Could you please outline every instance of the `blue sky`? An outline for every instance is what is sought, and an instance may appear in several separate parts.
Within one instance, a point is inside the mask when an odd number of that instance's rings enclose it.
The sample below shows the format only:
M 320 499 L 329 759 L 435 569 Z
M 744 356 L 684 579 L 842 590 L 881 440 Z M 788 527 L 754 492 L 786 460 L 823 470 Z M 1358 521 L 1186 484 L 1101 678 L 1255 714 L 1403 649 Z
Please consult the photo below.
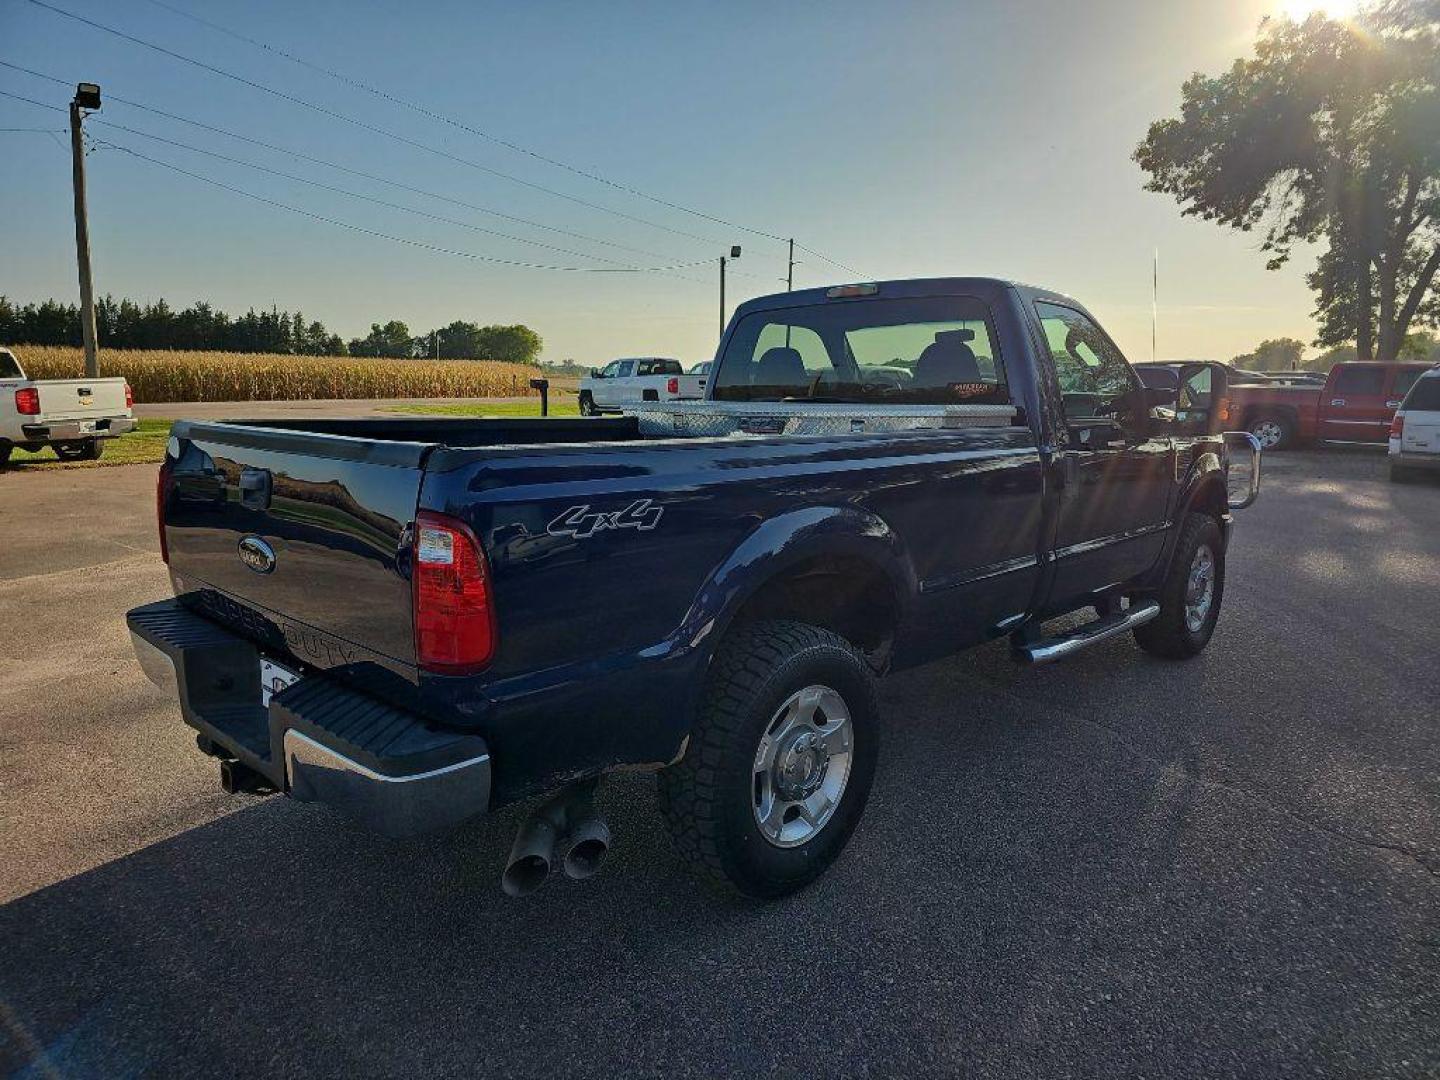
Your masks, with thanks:
M 165 0 L 177 6 L 525 147 L 730 221 L 801 242 L 875 278 L 954 274 L 1009 276 L 1071 292 L 1092 307 L 1134 360 L 1150 357 L 1150 252 L 1160 248 L 1159 355 L 1226 358 L 1274 335 L 1313 336 L 1303 257 L 1279 273 L 1265 272 L 1255 238 L 1180 217 L 1174 203 L 1146 192 L 1129 154 L 1151 120 L 1176 111 L 1180 84 L 1193 70 L 1215 71 L 1249 50 L 1259 18 L 1283 6 L 1276 0 L 1168 0 L 1164 3 L 939 3 L 523 4 Z M 717 256 L 733 242 L 745 250 L 728 284 L 731 302 L 784 287 L 785 245 L 635 198 L 351 88 L 142 0 L 52 0 L 56 5 L 284 92 L 485 166 L 703 239 L 682 236 L 591 209 L 417 149 L 130 44 L 21 0 L 0 0 L 0 58 L 68 80 L 97 80 L 108 92 L 451 197 L 663 257 L 635 254 L 440 203 L 107 102 L 90 133 L 280 203 L 428 244 L 518 261 L 603 266 L 594 255 L 651 266 L 712 260 L 681 275 L 564 273 L 503 267 L 394 244 L 248 200 L 108 148 L 89 156 L 92 243 L 98 291 L 184 304 L 201 297 L 233 312 L 272 304 L 299 308 L 348 338 L 376 319 L 401 318 L 416 332 L 453 319 L 528 323 L 546 338 L 545 358 L 596 363 L 623 353 L 708 358 L 718 335 Z M 0 132 L 0 291 L 20 300 L 76 296 L 68 150 L 48 134 Z M 99 121 L 113 122 L 412 207 L 588 253 L 569 256 L 377 206 L 115 131 Z M 0 97 L 0 127 L 63 126 L 64 116 Z M 0 67 L 0 89 L 64 105 L 68 90 Z M 831 284 L 858 276 L 801 252 L 796 285 Z

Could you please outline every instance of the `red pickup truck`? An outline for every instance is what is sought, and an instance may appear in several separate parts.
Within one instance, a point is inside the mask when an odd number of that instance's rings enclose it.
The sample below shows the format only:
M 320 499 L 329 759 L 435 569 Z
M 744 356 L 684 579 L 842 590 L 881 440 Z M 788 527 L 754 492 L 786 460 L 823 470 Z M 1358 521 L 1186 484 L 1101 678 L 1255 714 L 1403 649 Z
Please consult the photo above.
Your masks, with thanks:
M 1351 362 L 1335 364 L 1322 387 L 1287 386 L 1269 382 L 1241 382 L 1232 377 L 1226 390 L 1228 421 L 1256 436 L 1265 450 L 1285 448 L 1310 441 L 1384 444 L 1390 423 L 1399 403 L 1416 379 L 1433 365 L 1422 362 L 1375 363 Z

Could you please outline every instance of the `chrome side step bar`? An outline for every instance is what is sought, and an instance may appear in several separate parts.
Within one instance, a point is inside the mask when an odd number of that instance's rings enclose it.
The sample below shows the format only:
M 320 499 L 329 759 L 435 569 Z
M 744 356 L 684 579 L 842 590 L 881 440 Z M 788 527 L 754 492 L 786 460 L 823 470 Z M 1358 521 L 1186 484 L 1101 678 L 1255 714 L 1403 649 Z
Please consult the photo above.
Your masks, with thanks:
M 1042 664 L 1060 660 L 1086 648 L 1132 630 L 1153 620 L 1160 614 L 1160 607 L 1157 601 L 1149 600 L 1136 603 L 1122 612 L 1090 622 L 1064 634 L 1016 645 L 1013 652 L 1016 659 L 1029 664 Z

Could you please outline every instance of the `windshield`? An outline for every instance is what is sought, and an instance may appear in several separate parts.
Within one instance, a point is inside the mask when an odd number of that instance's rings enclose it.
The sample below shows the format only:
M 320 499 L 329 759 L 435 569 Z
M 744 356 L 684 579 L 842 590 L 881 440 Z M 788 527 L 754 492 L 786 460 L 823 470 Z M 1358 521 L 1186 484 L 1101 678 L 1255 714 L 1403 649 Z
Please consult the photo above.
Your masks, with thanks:
M 808 400 L 848 403 L 916 404 L 1009 403 L 1002 367 L 984 304 L 966 297 L 930 297 L 910 299 L 847 301 L 752 313 L 740 319 L 727 341 L 715 378 L 714 400 L 781 401 Z
M 16 358 L 8 350 L 0 349 L 0 378 L 10 379 L 15 378 L 24 378 L 23 373 Z

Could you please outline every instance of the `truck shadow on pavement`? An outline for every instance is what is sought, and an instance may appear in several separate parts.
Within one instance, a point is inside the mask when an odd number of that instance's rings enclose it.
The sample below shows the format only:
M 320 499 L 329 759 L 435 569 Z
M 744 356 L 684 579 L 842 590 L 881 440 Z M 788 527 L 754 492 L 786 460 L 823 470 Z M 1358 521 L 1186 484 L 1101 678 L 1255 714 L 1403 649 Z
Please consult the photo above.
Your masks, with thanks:
M 527 901 L 504 898 L 497 879 L 522 807 L 444 836 L 397 843 L 363 834 L 326 810 L 272 798 L 0 907 L 1 1073 L 27 1075 L 448 1074 L 713 1076 L 743 1071 L 815 1075 L 963 1071 L 971 1075 L 1281 1073 L 1345 1066 L 1367 1076 L 1440 1067 L 1432 1021 L 1397 1004 L 1434 998 L 1436 882 L 1384 853 L 1333 841 L 1286 814 L 1200 778 L 1207 709 L 1152 720 L 1166 735 L 1137 749 L 1124 725 L 1146 710 L 1135 702 L 1093 724 L 1072 714 L 1122 693 L 1180 669 L 1148 662 L 1122 642 L 1069 667 L 1031 674 L 1022 700 L 1001 649 L 900 675 L 884 684 L 888 744 L 867 817 L 833 870 L 802 894 L 764 906 L 723 897 L 690 878 L 667 843 L 648 776 L 615 777 L 600 796 L 617 841 L 600 877 L 580 884 L 558 877 Z M 1225 662 L 1215 652 L 1203 680 L 1225 677 Z

